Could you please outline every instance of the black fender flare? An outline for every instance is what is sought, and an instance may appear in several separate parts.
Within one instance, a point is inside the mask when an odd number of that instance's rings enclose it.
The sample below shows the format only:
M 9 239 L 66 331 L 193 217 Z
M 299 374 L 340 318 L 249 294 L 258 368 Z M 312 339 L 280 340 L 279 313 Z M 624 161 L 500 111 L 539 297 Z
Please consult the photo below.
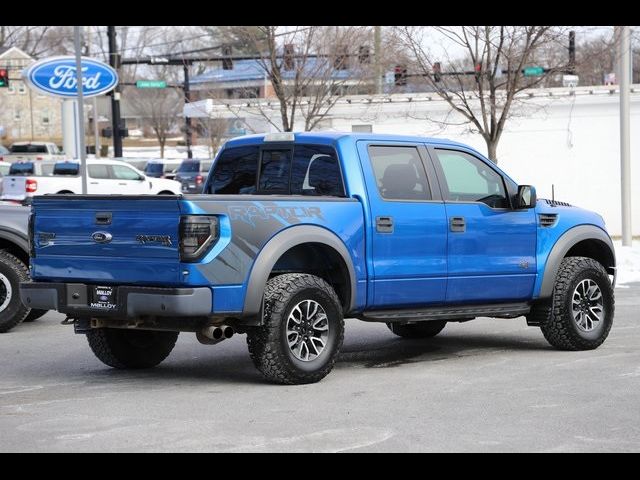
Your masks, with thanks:
M 5 240 L 14 244 L 28 254 L 29 250 L 29 245 L 27 237 L 23 233 L 8 227 L 0 227 L 0 239 Z
M 351 294 L 349 310 L 354 310 L 356 299 L 356 278 L 352 258 L 344 244 L 335 234 L 321 227 L 309 225 L 291 227 L 277 234 L 266 243 L 255 260 L 247 283 L 243 311 L 243 318 L 256 318 L 261 311 L 265 287 L 273 268 L 282 255 L 295 246 L 307 243 L 320 243 L 328 246 L 337 251 L 344 261 L 349 273 Z
M 615 268 L 615 250 L 611 239 L 607 233 L 600 228 L 593 225 L 579 225 L 568 230 L 559 237 L 548 255 L 544 271 L 539 298 L 547 298 L 551 297 L 556 277 L 561 263 L 569 250 L 578 243 L 585 240 L 596 240 L 604 244 L 610 251 L 614 264 L 604 266 L 606 269 Z

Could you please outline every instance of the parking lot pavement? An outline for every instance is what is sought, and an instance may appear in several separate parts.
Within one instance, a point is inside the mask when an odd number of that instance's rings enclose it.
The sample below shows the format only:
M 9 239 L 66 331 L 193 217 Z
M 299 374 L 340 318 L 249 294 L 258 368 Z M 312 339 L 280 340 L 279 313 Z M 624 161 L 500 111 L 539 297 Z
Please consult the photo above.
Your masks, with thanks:
M 640 306 L 640 284 L 617 289 L 616 319 L 608 340 L 598 350 L 585 352 L 560 352 L 550 348 L 537 328 L 526 327 L 524 319 L 508 320 L 480 319 L 474 322 L 449 324 L 438 338 L 424 341 L 402 340 L 391 334 L 384 325 L 348 320 L 345 343 L 334 371 L 319 384 L 300 386 L 278 386 L 265 383 L 250 362 L 243 335 L 214 346 L 199 345 L 193 334 L 182 334 L 170 359 L 154 370 L 120 372 L 103 366 L 90 351 L 83 336 L 73 334 L 71 327 L 58 325 L 64 317 L 51 313 L 35 323 L 25 324 L 0 337 L 0 451 L 427 451 L 640 451 L 640 325 L 637 313 Z

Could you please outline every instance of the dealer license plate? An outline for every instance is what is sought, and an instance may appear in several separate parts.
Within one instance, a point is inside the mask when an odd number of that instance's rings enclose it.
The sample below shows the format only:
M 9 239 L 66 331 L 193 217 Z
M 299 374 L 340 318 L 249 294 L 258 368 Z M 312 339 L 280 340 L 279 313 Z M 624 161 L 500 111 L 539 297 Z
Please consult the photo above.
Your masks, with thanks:
M 94 286 L 92 289 L 92 293 L 90 305 L 91 308 L 103 310 L 114 310 L 117 308 L 116 299 L 116 289 L 111 286 Z

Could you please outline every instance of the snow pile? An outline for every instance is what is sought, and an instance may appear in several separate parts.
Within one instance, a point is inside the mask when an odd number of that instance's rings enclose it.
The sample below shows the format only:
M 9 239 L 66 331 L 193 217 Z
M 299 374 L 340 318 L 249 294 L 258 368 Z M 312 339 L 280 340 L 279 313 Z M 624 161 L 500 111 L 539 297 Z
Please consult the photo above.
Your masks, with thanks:
M 640 241 L 636 240 L 633 241 L 631 247 L 622 246 L 621 240 L 615 240 L 614 244 L 616 252 L 617 274 L 617 284 L 623 284 L 635 282 L 640 282 Z

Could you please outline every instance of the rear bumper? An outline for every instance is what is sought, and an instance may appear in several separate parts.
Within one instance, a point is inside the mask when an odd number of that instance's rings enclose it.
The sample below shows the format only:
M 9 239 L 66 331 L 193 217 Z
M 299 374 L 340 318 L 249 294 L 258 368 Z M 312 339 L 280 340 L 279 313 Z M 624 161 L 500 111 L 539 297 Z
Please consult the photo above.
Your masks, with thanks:
M 209 287 L 193 288 L 167 288 L 128 286 L 118 286 L 116 296 L 116 308 L 109 310 L 93 308 L 89 307 L 90 289 L 91 285 L 71 283 L 21 283 L 20 288 L 21 301 L 29 308 L 48 310 L 55 310 L 76 317 L 107 317 L 134 318 L 144 316 L 198 317 L 212 315 L 213 293 Z

